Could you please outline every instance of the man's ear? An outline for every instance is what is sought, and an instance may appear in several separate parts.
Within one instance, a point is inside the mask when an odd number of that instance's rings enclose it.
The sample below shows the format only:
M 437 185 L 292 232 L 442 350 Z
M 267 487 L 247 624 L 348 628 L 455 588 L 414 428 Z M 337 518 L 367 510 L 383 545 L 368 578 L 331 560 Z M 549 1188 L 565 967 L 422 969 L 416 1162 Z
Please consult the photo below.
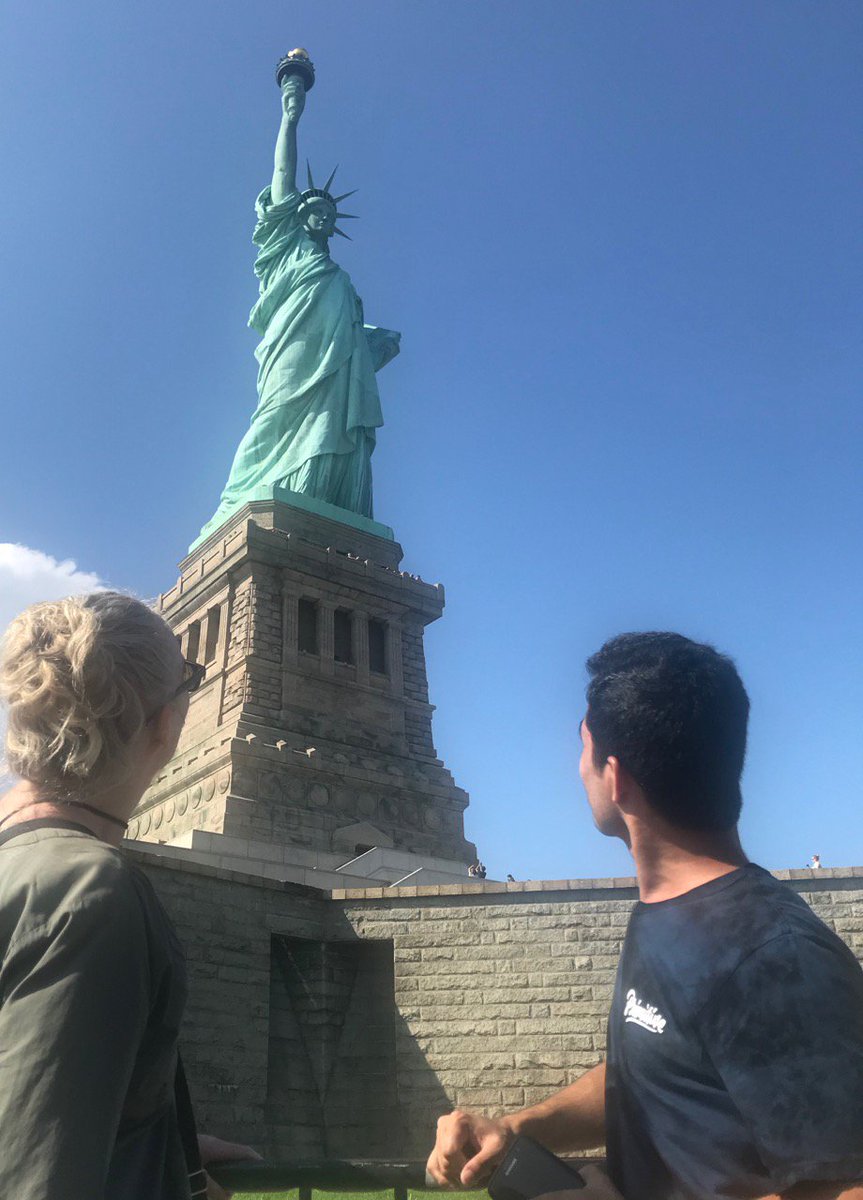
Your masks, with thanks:
M 611 788 L 610 798 L 615 805 L 623 811 L 629 811 L 637 786 L 631 775 L 615 756 L 609 756 L 605 767 L 610 772 Z
M 623 769 L 615 756 L 609 756 L 605 765 L 605 770 L 608 772 L 611 786 L 610 795 L 610 799 L 615 806 L 619 807 L 621 802 L 622 780 Z
M 643 790 L 630 773 L 613 755 L 608 761 L 613 774 L 612 799 L 621 812 L 630 814 L 640 810 L 639 806 L 645 804 Z

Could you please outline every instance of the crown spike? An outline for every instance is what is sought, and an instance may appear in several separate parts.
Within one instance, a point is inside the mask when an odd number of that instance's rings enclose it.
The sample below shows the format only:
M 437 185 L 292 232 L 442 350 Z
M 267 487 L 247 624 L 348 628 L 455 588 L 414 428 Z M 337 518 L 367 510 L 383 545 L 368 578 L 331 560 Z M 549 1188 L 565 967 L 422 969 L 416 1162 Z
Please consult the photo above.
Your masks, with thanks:
M 357 215 L 353 214 L 342 213 L 337 211 L 336 215 L 338 219 L 359 219 Z
M 358 191 L 358 189 L 354 189 L 341 195 L 333 198 L 335 203 L 337 204 L 344 199 L 349 197 L 354 194 Z
M 334 233 L 348 240 L 353 240 L 352 238 L 337 227 L 334 227 Z
M 324 191 L 329 192 L 330 187 L 338 169 L 338 163 L 333 170 L 331 174 L 323 188 Z
M 307 158 L 307 169 L 308 185 L 309 189 L 314 189 L 315 187 L 309 161 Z

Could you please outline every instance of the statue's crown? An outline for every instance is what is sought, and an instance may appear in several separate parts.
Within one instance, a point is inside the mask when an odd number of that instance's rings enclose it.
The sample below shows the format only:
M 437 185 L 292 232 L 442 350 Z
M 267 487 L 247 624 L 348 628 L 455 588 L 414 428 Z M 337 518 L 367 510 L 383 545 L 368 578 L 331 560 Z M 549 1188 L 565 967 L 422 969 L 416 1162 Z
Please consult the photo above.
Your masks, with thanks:
M 322 189 L 315 186 L 310 166 L 307 160 L 308 188 L 301 193 L 301 204 L 305 204 L 314 199 L 322 199 L 331 204 L 336 211 L 336 219 L 357 219 L 354 214 L 349 214 L 338 211 L 338 203 L 342 200 L 355 193 L 356 189 L 334 197 L 329 189 L 335 176 L 338 166 L 333 171 Z M 350 237 L 337 227 L 333 232 L 351 241 Z

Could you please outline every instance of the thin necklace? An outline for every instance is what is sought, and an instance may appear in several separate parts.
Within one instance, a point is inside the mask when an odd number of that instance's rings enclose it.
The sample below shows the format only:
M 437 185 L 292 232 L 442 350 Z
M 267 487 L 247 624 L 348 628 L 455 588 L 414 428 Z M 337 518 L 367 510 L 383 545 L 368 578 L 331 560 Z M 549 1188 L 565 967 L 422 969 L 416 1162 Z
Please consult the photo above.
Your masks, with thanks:
M 22 811 L 40 804 L 48 804 L 57 806 L 80 807 L 116 825 L 125 830 L 129 823 L 113 815 L 82 801 L 66 797 L 62 798 L 31 801 L 13 810 L 0 820 L 0 828 L 13 816 Z

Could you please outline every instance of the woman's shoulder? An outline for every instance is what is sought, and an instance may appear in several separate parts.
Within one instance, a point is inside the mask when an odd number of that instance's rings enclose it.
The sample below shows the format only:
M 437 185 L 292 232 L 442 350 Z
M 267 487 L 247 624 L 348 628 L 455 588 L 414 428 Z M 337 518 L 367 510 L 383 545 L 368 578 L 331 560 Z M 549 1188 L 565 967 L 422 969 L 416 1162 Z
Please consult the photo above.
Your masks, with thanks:
M 47 928 L 58 922 L 68 923 L 74 914 L 77 922 L 100 918 L 109 905 L 114 916 L 125 915 L 134 922 L 141 911 L 140 889 L 132 871 L 119 850 L 88 834 L 74 830 L 43 828 L 29 831 L 0 847 L 0 935 L 3 941 Z
M 14 862 L 21 868 L 65 871 L 72 865 L 90 864 L 107 875 L 121 875 L 128 870 L 121 851 L 81 828 L 51 825 L 25 829 L 0 847 L 0 863 L 8 863 L 8 870 Z

